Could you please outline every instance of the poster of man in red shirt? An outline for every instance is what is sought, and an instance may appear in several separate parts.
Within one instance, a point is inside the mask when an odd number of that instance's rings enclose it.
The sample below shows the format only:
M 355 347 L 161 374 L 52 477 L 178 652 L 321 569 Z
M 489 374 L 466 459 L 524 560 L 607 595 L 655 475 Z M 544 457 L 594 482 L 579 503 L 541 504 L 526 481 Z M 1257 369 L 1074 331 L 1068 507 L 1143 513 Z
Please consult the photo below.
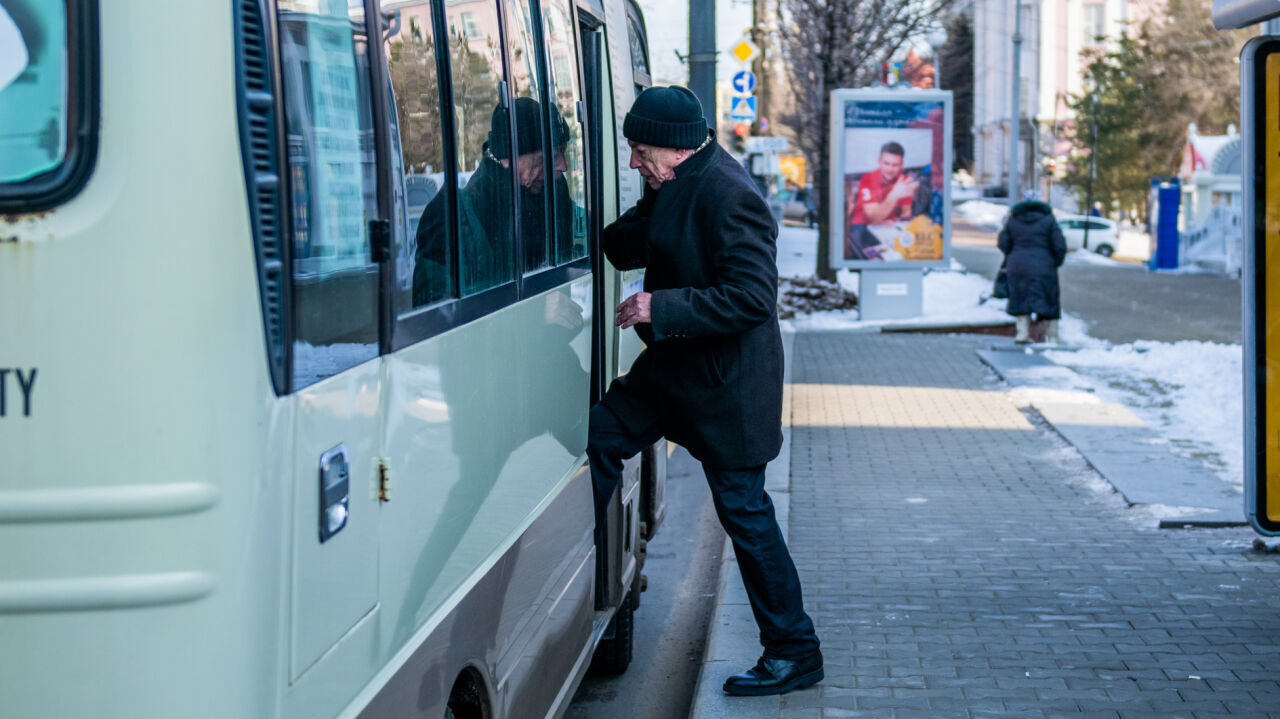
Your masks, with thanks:
M 846 207 L 852 211 L 847 224 L 860 227 L 857 238 L 852 231 L 847 238 L 846 259 L 880 259 L 877 248 L 884 247 L 865 229 L 865 225 L 890 225 L 896 221 L 906 221 L 910 219 L 914 197 L 919 187 L 919 181 L 903 174 L 904 148 L 898 142 L 888 141 L 880 149 L 877 169 L 862 175 L 856 186 L 854 196 L 846 199 Z
M 843 127 L 832 163 L 836 175 L 836 201 L 842 200 L 842 231 L 833 244 L 833 265 L 849 267 L 871 266 L 887 263 L 940 265 L 947 260 L 947 160 L 946 113 L 948 101 L 925 101 L 913 92 L 910 101 L 853 100 L 843 102 Z

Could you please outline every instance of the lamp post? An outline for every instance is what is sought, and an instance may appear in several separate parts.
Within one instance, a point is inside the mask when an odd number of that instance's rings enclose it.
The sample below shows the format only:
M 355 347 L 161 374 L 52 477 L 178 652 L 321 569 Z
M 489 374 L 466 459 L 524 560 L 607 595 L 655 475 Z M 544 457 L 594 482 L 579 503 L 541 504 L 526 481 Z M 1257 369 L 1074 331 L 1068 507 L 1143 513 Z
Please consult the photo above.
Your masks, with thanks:
M 1084 249 L 1088 249 L 1089 228 L 1092 223 L 1090 219 L 1093 207 L 1093 182 L 1096 175 L 1097 112 L 1097 91 L 1091 79 L 1089 83 L 1091 91 L 1091 144 L 1090 169 L 1086 189 L 1086 202 L 1084 226 L 1084 232 L 1082 241 Z
M 939 27 L 926 36 L 926 41 L 930 44 L 933 49 L 933 53 L 935 76 L 935 89 L 941 89 L 942 61 L 942 49 L 948 38 L 945 27 Z
M 1012 125 L 1010 157 L 1010 176 L 1009 199 L 1010 203 L 1016 203 L 1020 197 L 1019 159 L 1021 100 L 1021 46 L 1023 41 L 1022 30 L 1022 0 L 1015 0 L 1015 27 L 1013 36 L 1012 89 L 1012 109 L 1011 113 Z

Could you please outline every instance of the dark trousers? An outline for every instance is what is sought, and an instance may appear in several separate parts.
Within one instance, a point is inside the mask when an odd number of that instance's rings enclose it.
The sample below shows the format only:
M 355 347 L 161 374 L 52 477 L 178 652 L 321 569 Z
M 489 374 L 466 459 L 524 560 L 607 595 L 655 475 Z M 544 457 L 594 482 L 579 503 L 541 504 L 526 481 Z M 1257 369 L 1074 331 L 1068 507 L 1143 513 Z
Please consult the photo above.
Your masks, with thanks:
M 764 489 L 765 475 L 764 466 L 729 471 L 703 466 L 710 487 L 715 509 L 722 525 L 732 542 L 745 587 L 760 633 L 765 656 L 780 658 L 800 658 L 813 653 L 819 646 L 812 620 L 804 611 L 800 581 L 776 519 L 772 502 Z M 593 479 L 597 527 L 601 524 L 609 502 L 620 481 L 623 462 L 663 437 L 661 422 L 633 435 L 604 404 L 596 404 L 591 411 L 587 452 Z

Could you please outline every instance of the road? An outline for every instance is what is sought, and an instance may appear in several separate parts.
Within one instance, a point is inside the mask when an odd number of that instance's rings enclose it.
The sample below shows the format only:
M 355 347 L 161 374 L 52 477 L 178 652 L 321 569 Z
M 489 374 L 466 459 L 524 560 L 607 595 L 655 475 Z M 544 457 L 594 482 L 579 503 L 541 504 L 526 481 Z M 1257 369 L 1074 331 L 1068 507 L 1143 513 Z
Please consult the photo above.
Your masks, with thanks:
M 1148 271 L 1143 264 L 1119 262 L 1098 263 L 1074 251 L 1059 270 L 1063 312 L 1085 320 L 1090 336 L 1114 343 L 1129 343 L 1138 340 L 1169 342 L 1192 340 L 1237 344 L 1241 342 L 1241 285 L 1239 279 L 1207 274 L 1179 274 Z M 953 256 L 970 271 L 993 279 L 1003 257 L 996 246 L 996 235 L 958 221 L 953 224 Z
M 669 460 L 666 492 L 667 516 L 650 545 L 644 572 L 650 582 L 637 611 L 634 656 L 628 671 L 618 677 L 588 675 L 584 680 L 566 714 L 567 719 L 682 719 L 688 715 L 702 658 L 718 579 L 724 534 L 716 518 L 701 466 L 679 447 Z

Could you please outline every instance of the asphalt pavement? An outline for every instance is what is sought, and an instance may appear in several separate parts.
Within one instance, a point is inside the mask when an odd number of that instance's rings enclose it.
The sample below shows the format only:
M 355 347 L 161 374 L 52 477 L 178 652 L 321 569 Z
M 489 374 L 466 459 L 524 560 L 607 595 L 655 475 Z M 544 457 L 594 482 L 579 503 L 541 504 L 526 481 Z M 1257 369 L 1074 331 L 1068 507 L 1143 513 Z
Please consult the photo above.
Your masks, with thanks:
M 1081 251 L 1069 253 L 1067 262 L 1058 270 L 1063 312 L 1084 319 L 1090 336 L 1114 343 L 1126 343 L 1142 340 L 1169 342 L 1192 340 L 1237 344 L 1241 342 L 1241 284 L 1239 279 L 1215 274 L 1151 272 L 1142 263 L 1104 260 Z M 996 246 L 996 234 L 955 218 L 953 222 L 953 256 L 971 272 L 993 279 L 1003 257 Z
M 629 669 L 620 675 L 589 674 L 584 678 L 564 719 L 659 719 L 685 716 L 691 703 L 708 633 L 724 535 L 718 522 L 701 467 L 683 448 L 675 448 L 668 461 L 666 494 L 667 514 L 654 539 L 648 544 L 644 573 L 649 581 L 635 615 L 634 655 Z

